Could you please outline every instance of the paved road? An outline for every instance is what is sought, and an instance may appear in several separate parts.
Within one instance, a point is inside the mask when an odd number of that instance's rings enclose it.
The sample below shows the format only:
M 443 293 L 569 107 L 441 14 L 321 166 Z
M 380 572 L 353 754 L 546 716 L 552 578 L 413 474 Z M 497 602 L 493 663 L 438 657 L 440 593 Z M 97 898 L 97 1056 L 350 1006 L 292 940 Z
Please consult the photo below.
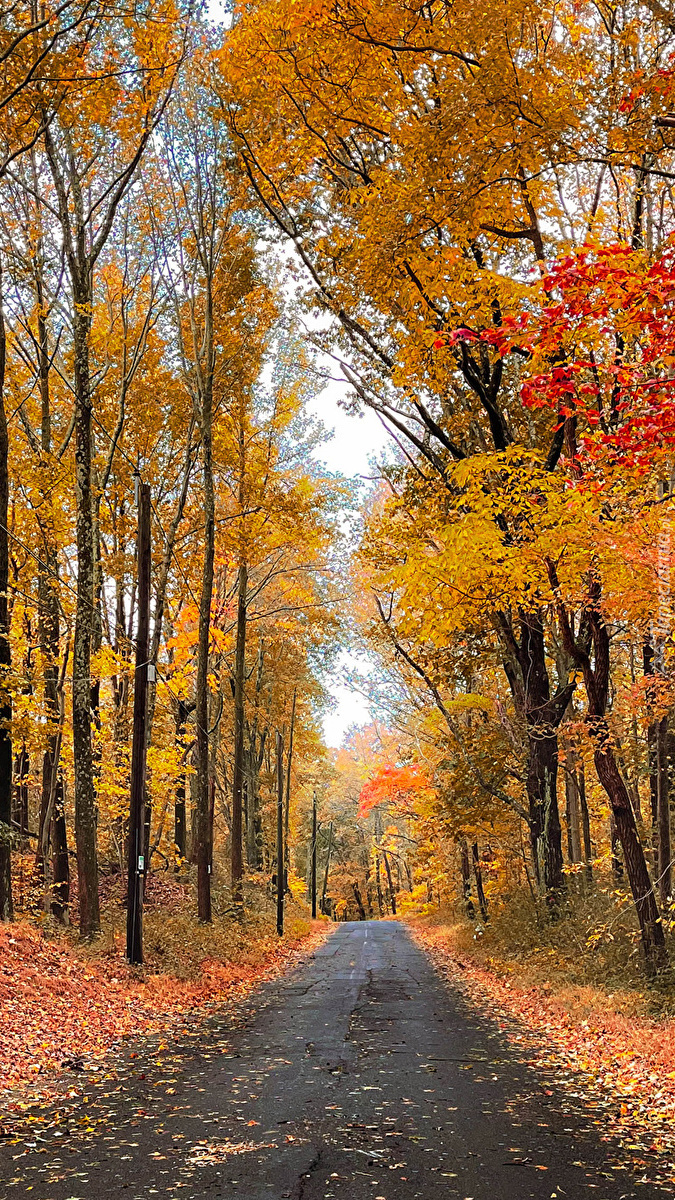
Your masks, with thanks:
M 342 924 L 306 964 L 280 982 L 264 986 L 239 1030 L 226 1018 L 215 1019 L 192 1039 L 130 1062 L 126 1070 L 89 1086 L 88 1103 L 72 1110 L 68 1135 L 45 1126 L 32 1147 L 9 1145 L 0 1151 L 1 1195 L 36 1200 L 140 1200 L 155 1196 L 260 1200 L 444 1200 L 547 1200 L 551 1197 L 609 1200 L 635 1196 L 647 1200 L 667 1194 L 649 1184 L 637 1184 L 627 1169 L 610 1165 L 612 1155 L 583 1111 L 570 1116 L 570 1102 L 522 1065 L 490 1022 L 476 1016 L 447 987 L 401 926 L 393 922 Z

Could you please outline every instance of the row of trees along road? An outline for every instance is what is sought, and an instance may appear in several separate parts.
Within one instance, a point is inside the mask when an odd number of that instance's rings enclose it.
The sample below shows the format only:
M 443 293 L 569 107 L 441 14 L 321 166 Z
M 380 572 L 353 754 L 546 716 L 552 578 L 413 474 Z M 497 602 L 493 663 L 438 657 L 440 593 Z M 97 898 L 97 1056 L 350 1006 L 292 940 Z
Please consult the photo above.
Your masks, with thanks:
M 447 764 L 458 757 L 476 817 L 488 824 L 502 818 L 527 832 L 530 883 L 559 917 L 566 889 L 558 792 L 564 775 L 574 843 L 574 857 L 593 856 L 585 798 L 597 780 L 632 893 L 648 968 L 655 971 L 667 958 L 660 905 L 669 904 L 671 875 L 668 715 L 672 706 L 670 558 L 672 423 L 672 307 L 673 51 L 675 24 L 661 4 L 516 3 L 418 6 L 253 0 L 224 44 L 217 88 L 251 186 L 280 238 L 293 243 L 310 279 L 314 305 L 334 319 L 324 344 L 351 385 L 354 402 L 378 412 L 399 442 L 400 464 L 389 471 L 369 514 L 355 578 L 355 595 L 371 597 L 361 614 L 372 642 L 406 693 L 405 707 Z M 407 753 L 419 751 L 419 727 Z
M 68 828 L 74 823 L 81 932 L 99 928 L 98 861 L 122 860 L 128 795 L 130 644 L 135 622 L 133 474 L 151 485 L 154 509 L 152 660 L 159 669 L 149 695 L 148 856 L 167 852 L 167 819 L 173 801 L 175 842 L 184 850 L 187 791 L 191 792 L 200 917 L 209 920 L 213 830 L 222 819 L 231 843 L 233 901 L 241 902 L 243 829 L 249 864 L 265 861 L 273 781 L 270 732 L 295 716 L 297 754 L 315 751 L 321 652 L 336 631 L 328 569 L 340 489 L 311 466 L 314 433 L 304 414 L 310 375 L 287 319 L 290 293 L 259 253 L 270 235 L 295 254 L 298 287 L 320 316 L 310 335 L 348 380 L 354 405 L 372 408 L 395 435 L 398 457 L 371 501 L 354 570 L 354 608 L 401 702 L 392 716 L 402 735 L 395 762 L 378 766 L 363 817 L 373 821 L 403 795 L 420 827 L 417 871 L 437 871 L 452 833 L 467 877 L 479 827 L 526 839 L 523 870 L 552 917 L 562 919 L 568 890 L 558 794 L 564 777 L 569 856 L 591 882 L 600 822 L 609 820 L 612 858 L 628 879 L 648 969 L 657 971 L 668 959 L 662 916 L 671 896 L 669 716 L 673 704 L 671 566 L 674 337 L 672 54 L 675 24 L 662 5 L 555 3 L 411 7 L 287 0 L 248 3 L 225 31 L 208 28 L 186 7 L 153 0 L 143 17 L 97 0 L 70 0 L 41 14 L 19 2 L 1 17 L 1 182 L 0 657 L 5 675 L 0 752 L 0 911 L 10 914 L 12 823 L 26 839 L 31 790 L 41 793 L 36 833 L 38 874 L 52 845 L 53 911 L 66 911 Z M 12 758 L 19 806 L 12 815 Z
M 142 13 L 102 0 L 66 0 L 54 7 L 15 3 L 0 17 L 0 261 L 2 268 L 0 351 L 0 653 L 3 675 L 0 753 L 0 915 L 12 916 L 12 860 L 34 857 L 34 885 L 56 919 L 68 921 L 74 831 L 80 932 L 93 937 L 100 927 L 99 872 L 123 871 L 128 818 L 134 633 L 137 617 L 135 480 L 149 485 L 152 503 L 152 566 L 145 817 L 144 863 L 190 859 L 197 864 L 199 917 L 210 921 L 214 836 L 231 854 L 233 899 L 242 903 L 243 837 L 250 870 L 273 869 L 274 730 L 294 723 L 295 782 L 317 750 L 320 668 L 337 632 L 332 565 L 341 488 L 312 458 L 322 432 L 307 414 L 313 376 L 270 258 L 259 254 L 261 222 L 245 196 L 245 180 L 212 81 L 221 35 L 197 19 L 190 6 L 154 0 Z

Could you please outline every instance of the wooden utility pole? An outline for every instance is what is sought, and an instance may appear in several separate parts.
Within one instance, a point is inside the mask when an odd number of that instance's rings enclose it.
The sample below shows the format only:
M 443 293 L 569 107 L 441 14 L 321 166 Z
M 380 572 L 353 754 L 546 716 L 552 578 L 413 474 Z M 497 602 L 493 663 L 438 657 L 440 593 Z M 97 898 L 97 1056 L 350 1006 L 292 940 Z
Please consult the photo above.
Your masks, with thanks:
M 321 911 L 325 914 L 327 888 L 329 876 L 330 863 L 332 848 L 333 821 L 330 822 L 329 831 L 327 853 L 321 903 Z
M 284 922 L 284 894 L 285 890 L 284 849 L 284 788 L 283 739 L 281 733 L 277 730 L 276 737 L 277 808 L 276 880 L 277 884 L 277 932 L 279 936 L 283 936 Z
M 140 483 L 137 490 L 138 510 L 138 615 L 134 695 L 128 866 L 127 913 L 127 958 L 130 963 L 143 963 L 142 930 L 143 900 L 143 885 L 145 870 L 144 841 L 146 757 L 146 733 L 151 571 L 151 505 L 149 484 Z
M 284 861 L 285 881 L 285 886 L 288 887 L 289 853 L 290 804 L 291 780 L 291 772 L 293 749 L 294 728 L 296 707 L 297 691 L 297 686 L 293 692 L 292 708 L 291 715 L 289 741 L 287 760 L 285 806 L 285 830 L 284 834 L 285 842 L 285 857 Z
M 311 913 L 312 919 L 316 919 L 317 913 L 317 800 L 316 789 L 313 793 L 312 822 L 311 868 L 311 882 L 310 886 L 311 906 Z

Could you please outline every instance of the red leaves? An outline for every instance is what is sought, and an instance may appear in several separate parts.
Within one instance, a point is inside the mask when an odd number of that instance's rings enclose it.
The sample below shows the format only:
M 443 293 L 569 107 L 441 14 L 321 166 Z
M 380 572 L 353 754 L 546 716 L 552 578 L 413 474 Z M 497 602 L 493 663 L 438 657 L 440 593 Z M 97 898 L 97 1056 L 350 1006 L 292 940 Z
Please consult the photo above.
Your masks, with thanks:
M 531 373 L 521 385 L 522 404 L 533 410 L 550 409 L 556 421 L 573 415 L 581 421 L 575 435 L 579 451 L 591 464 L 627 465 L 641 471 L 675 447 L 675 245 L 667 247 L 656 261 L 649 264 L 642 253 L 622 244 L 599 246 L 589 244 L 551 264 L 541 283 L 544 303 L 538 310 L 533 303 L 518 315 L 508 314 L 499 326 L 476 331 L 462 326 L 434 342 L 434 346 L 482 342 L 503 357 L 515 354 L 529 361 Z

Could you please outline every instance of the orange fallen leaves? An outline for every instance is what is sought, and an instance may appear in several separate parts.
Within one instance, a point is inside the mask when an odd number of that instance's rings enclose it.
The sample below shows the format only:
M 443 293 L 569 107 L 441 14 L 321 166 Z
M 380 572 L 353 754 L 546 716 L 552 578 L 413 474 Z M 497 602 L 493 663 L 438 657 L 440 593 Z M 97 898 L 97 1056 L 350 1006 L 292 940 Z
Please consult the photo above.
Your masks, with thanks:
M 186 1012 L 244 998 L 259 982 L 281 972 L 325 937 L 325 931 L 315 928 L 309 935 L 281 943 L 269 943 L 255 965 L 204 959 L 199 978 L 187 981 L 160 974 L 141 977 L 119 960 L 108 964 L 81 960 L 64 941 L 48 941 L 29 923 L 0 926 L 0 1007 L 4 1015 L 0 1039 L 0 1090 L 7 1092 L 37 1083 L 41 1092 L 50 1093 L 59 1067 L 81 1070 L 84 1064 L 103 1060 L 113 1046 L 125 1037 L 161 1033 Z

